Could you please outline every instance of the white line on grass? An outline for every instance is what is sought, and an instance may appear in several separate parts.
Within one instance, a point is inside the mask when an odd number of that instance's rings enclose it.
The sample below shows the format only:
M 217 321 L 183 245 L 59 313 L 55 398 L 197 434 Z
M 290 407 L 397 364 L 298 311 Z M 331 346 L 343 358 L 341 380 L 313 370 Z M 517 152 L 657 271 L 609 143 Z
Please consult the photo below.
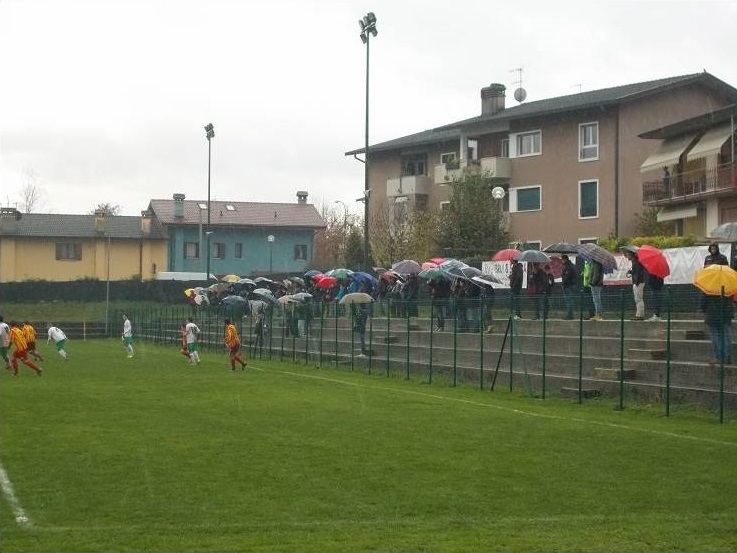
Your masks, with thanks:
M 267 370 L 257 367 L 251 367 L 262 372 L 274 372 L 294 376 L 324 381 L 363 388 L 380 390 L 412 395 L 470 405 L 495 409 L 527 416 L 545 418 L 553 420 L 565 420 L 611 428 L 642 432 L 661 436 L 679 438 L 698 442 L 737 447 L 737 442 L 731 442 L 695 436 L 635 427 L 621 424 L 597 421 L 575 417 L 568 418 L 549 414 L 532 412 L 519 409 L 479 402 L 471 400 L 396 388 L 376 385 L 368 385 L 356 382 L 351 382 L 319 375 L 313 375 L 272 369 Z
M 11 482 L 4 468 L 0 464 L 0 488 L 6 497 L 12 511 L 15 520 L 18 525 L 29 530 L 32 526 L 32 523 L 21 506 L 19 501 L 16 496 Z

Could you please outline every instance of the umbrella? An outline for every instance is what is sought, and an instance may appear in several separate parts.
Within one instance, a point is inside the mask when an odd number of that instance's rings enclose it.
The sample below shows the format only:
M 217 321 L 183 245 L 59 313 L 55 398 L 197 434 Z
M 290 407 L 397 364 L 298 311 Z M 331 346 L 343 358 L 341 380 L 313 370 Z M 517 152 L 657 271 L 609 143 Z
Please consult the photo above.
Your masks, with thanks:
M 520 262 L 551 263 L 551 258 L 547 254 L 541 251 L 535 250 L 526 250 L 518 254 L 520 255 L 515 259 Z
M 237 283 L 243 285 L 253 286 L 257 286 L 257 284 L 254 280 L 247 278 L 240 278 Z
M 345 268 L 337 268 L 329 271 L 325 273 L 327 276 L 331 276 L 337 279 L 344 279 L 349 277 L 353 275 L 353 271 Z
M 600 246 L 594 243 L 585 243 L 577 246 L 577 250 L 579 254 L 592 260 L 601 263 L 605 271 L 611 271 L 617 268 L 617 263 L 615 257 L 609 252 Z
M 491 275 L 480 275 L 478 276 L 474 276 L 471 278 L 472 282 L 477 283 L 487 286 L 491 287 L 495 287 L 495 285 L 502 284 L 497 278 Z
M 208 304 L 210 303 L 208 296 L 203 294 L 199 294 L 194 297 L 194 300 L 195 304 L 199 306 L 199 305 Z
M 558 253 L 560 254 L 577 253 L 576 246 L 572 244 L 565 242 L 559 242 L 549 245 L 541 251 L 548 253 Z
M 194 289 L 191 288 L 189 289 L 184 290 L 184 294 L 189 298 L 193 298 L 197 293 Z
M 446 261 L 446 258 L 440 257 L 435 257 L 430 259 L 429 258 L 429 262 L 436 263 L 434 264 L 439 265 Z
M 232 310 L 234 313 L 238 313 L 241 315 L 250 312 L 250 307 L 246 299 L 240 296 L 236 295 L 229 295 L 222 299 L 221 302 L 228 310 Z
M 315 275 L 322 274 L 321 271 L 314 269 L 308 271 L 304 274 L 304 278 L 309 279 L 313 278 Z
M 305 286 L 305 282 L 302 278 L 295 276 L 291 277 L 289 277 L 290 280 L 294 282 L 300 286 Z
M 383 267 L 378 267 L 378 266 L 376 267 L 372 267 L 372 270 L 378 275 L 387 271 L 389 269 L 387 269 Z
M 628 251 L 632 253 L 637 254 L 639 250 L 640 249 L 636 246 L 632 245 L 627 245 L 620 247 L 619 250 L 624 251 Z
M 251 314 L 255 315 L 258 314 L 265 313 L 269 306 L 268 302 L 261 300 L 258 299 L 254 300 L 248 300 L 249 307 Z
M 446 273 L 441 269 L 437 267 L 427 268 L 422 270 L 418 275 L 419 277 L 428 279 L 441 278 L 446 276 Z
M 240 280 L 240 276 L 233 274 L 228 274 L 221 278 L 221 282 L 232 283 L 236 283 Z
M 381 273 L 381 274 L 379 278 L 385 280 L 389 281 L 393 281 L 397 280 L 404 281 L 404 278 L 399 274 L 392 270 L 388 270 Z
M 323 275 L 320 279 L 316 281 L 316 287 L 324 289 L 329 288 L 338 284 L 338 280 L 332 276 Z
M 206 289 L 216 293 L 226 290 L 228 286 L 228 283 L 220 282 L 211 285 Z
M 466 267 L 462 267 L 459 269 L 462 275 L 471 281 L 475 276 L 481 276 L 483 275 L 482 271 L 474 267 L 468 266 Z
M 251 292 L 251 295 L 255 296 L 259 299 L 264 301 L 269 302 L 274 305 L 278 305 L 278 299 L 273 295 L 271 291 L 265 288 L 257 288 Z
M 737 242 L 737 222 L 728 222 L 720 225 L 712 230 L 710 234 L 711 238 L 718 239 L 730 242 Z
M 427 269 L 434 268 L 438 267 L 439 264 L 431 261 L 428 261 L 421 264 L 421 268 L 424 270 Z
M 300 301 L 305 301 L 313 298 L 312 294 L 310 294 L 306 292 L 299 292 L 292 295 L 293 298 Z
M 417 261 L 405 259 L 396 263 L 392 265 L 392 270 L 400 274 L 418 274 L 422 269 L 421 265 Z
M 297 299 L 292 295 L 286 295 L 278 297 L 277 299 L 280 305 L 285 305 L 288 303 L 297 303 L 301 301 L 302 300 Z
M 643 267 L 651 274 L 660 278 L 664 278 L 670 274 L 670 268 L 667 259 L 660 250 L 652 246 L 644 245 L 638 249 L 638 258 Z
M 373 298 L 368 294 L 360 292 L 353 293 L 347 294 L 338 302 L 344 304 L 363 303 L 361 304 L 369 303 L 373 302 Z
M 438 266 L 438 267 L 444 271 L 448 271 L 454 268 L 466 267 L 467 265 L 461 261 L 454 259 L 448 259 Z
M 258 277 L 254 279 L 254 283 L 258 284 L 267 283 L 275 284 L 275 281 L 272 280 L 266 277 Z
M 715 264 L 696 271 L 693 284 L 707 295 L 721 295 L 723 291 L 725 296 L 731 296 L 737 293 L 737 272 L 726 265 L 717 265 Z
M 353 275 L 353 279 L 357 281 L 367 280 L 373 285 L 377 284 L 378 280 L 372 275 L 366 272 L 355 272 Z
M 515 260 L 520 253 L 520 251 L 516 249 L 504 249 L 495 253 L 491 258 L 492 261 L 510 261 Z
M 310 278 L 314 283 L 316 283 L 321 279 L 326 276 L 325 274 L 321 273 L 317 273 L 308 278 Z

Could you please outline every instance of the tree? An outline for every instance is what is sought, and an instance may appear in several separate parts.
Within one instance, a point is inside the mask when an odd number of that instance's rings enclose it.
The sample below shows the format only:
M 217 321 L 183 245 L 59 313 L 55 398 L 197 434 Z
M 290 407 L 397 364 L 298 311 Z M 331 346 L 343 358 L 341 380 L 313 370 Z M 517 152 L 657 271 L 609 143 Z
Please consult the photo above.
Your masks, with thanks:
M 412 234 L 412 228 L 410 211 L 406 203 L 386 203 L 373 210 L 371 217 L 369 230 L 371 246 L 371 252 L 375 261 L 380 265 L 388 267 L 394 262 L 408 257 L 410 250 L 410 245 Z
M 363 233 L 353 225 L 350 229 L 345 246 L 345 266 L 349 268 L 357 268 L 362 266 L 363 260 Z M 364 268 L 366 271 L 368 268 Z
M 639 236 L 660 236 L 672 234 L 673 228 L 672 223 L 668 222 L 658 222 L 657 217 L 662 208 L 650 206 L 645 208 L 641 214 L 635 214 L 635 229 Z
M 22 182 L 22 188 L 21 192 L 22 198 L 21 206 L 23 211 L 27 213 L 33 213 L 36 209 L 41 207 L 44 201 L 45 191 L 39 182 L 39 177 L 32 167 L 24 167 L 21 178 Z
M 347 240 L 351 233 L 354 221 L 351 214 L 346 215 L 345 211 L 330 205 L 323 204 L 320 208 L 320 214 L 327 226 L 316 234 L 313 262 L 313 266 L 326 268 L 347 265 L 346 256 Z
M 507 219 L 503 212 L 500 200 L 495 200 L 490 193 L 493 187 L 492 180 L 482 173 L 466 173 L 458 180 L 453 182 L 449 205 L 441 212 L 438 235 L 438 244 L 445 255 L 461 258 L 480 257 L 487 257 L 493 252 L 508 247 L 510 233 L 507 229 Z
M 97 207 L 92 210 L 89 214 L 94 214 L 99 211 L 103 212 L 107 215 L 114 216 L 119 215 L 122 210 L 121 206 L 116 204 L 114 205 L 110 203 L 102 203 L 97 205 Z

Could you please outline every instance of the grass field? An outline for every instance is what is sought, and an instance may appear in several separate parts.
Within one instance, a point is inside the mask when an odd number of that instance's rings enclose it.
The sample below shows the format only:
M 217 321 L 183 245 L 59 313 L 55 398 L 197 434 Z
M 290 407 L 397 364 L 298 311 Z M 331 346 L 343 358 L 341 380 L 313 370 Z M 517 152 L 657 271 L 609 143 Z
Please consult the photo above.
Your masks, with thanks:
M 737 549 L 736 424 L 717 424 L 712 413 L 663 418 L 657 406 L 614 411 L 611 405 L 530 399 L 499 390 L 493 393 L 336 369 L 254 360 L 246 371 L 229 372 L 225 354 L 206 354 L 201 366 L 189 366 L 177 351 L 139 343 L 135 358 L 127 359 L 118 340 L 70 342 L 67 363 L 46 347 L 43 378 L 22 367 L 18 378 L 0 370 L 0 457 L 3 492 L 0 502 L 1 551 L 610 551 L 727 551 Z

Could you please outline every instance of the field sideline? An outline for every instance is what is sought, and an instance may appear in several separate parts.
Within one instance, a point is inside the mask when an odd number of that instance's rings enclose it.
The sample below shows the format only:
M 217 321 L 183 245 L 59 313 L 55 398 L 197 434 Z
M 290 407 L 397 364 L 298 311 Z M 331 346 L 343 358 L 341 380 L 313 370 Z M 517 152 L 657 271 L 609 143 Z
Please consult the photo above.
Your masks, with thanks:
M 575 404 L 559 400 L 538 401 L 504 391 L 488 392 L 386 375 L 254 359 L 246 371 L 229 372 L 226 354 L 204 353 L 201 366 L 188 366 L 175 349 L 137 343 L 136 357 L 127 360 L 119 340 L 71 341 L 67 363 L 46 346 L 43 378 L 22 367 L 18 378 L 0 370 L 0 551 L 705 551 L 737 550 L 736 422 L 716 423 L 713 413 L 688 412 L 685 416 L 661 417 L 660 406 L 635 406 L 620 412 L 601 402 Z

